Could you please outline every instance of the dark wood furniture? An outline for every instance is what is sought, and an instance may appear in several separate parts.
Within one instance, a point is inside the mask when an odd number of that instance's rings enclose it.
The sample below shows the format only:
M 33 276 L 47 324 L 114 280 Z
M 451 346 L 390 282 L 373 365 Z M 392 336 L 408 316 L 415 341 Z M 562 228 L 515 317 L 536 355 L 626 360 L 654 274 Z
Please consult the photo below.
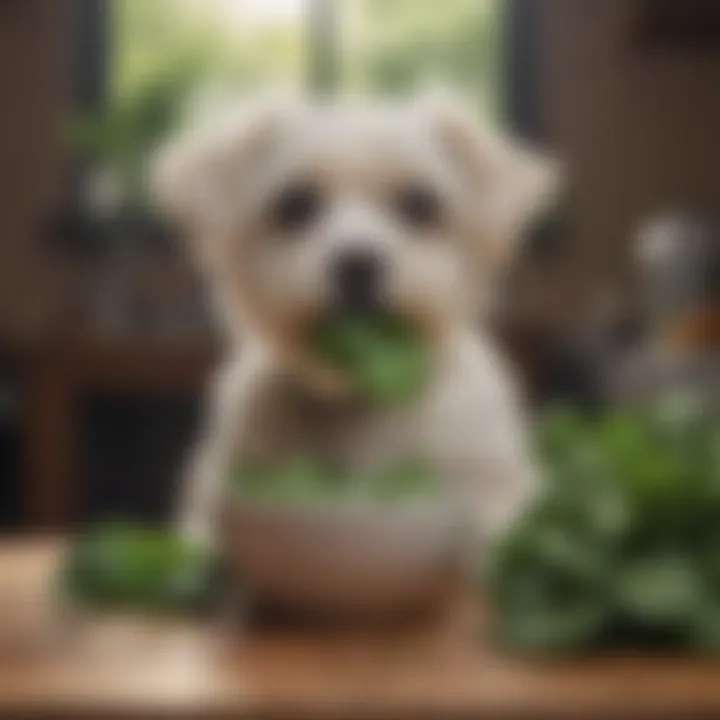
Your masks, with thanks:
M 78 492 L 81 467 L 79 440 L 81 429 L 80 413 L 84 400 L 91 392 L 175 394 L 201 394 L 208 376 L 217 360 L 218 350 L 213 339 L 165 341 L 140 338 L 113 339 L 74 332 L 63 332 L 39 340 L 13 343 L 9 351 L 18 369 L 22 452 L 19 472 L 22 480 L 24 526 L 34 529 L 67 528 L 76 519 L 79 503 Z

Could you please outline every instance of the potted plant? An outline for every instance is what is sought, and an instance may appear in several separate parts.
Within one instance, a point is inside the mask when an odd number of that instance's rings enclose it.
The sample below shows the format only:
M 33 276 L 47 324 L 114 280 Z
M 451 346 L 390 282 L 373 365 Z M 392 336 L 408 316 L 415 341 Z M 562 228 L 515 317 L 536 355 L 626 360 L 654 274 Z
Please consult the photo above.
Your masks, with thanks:
M 177 299 L 162 310 L 164 287 L 166 294 L 184 294 L 183 303 L 194 293 L 186 272 L 170 267 L 178 262 L 172 236 L 149 202 L 147 184 L 149 159 L 157 145 L 179 123 L 189 94 L 195 84 L 197 74 L 195 66 L 178 63 L 173 73 L 157 74 L 100 110 L 74 118 L 70 124 L 68 135 L 69 145 L 83 161 L 86 168 L 79 199 L 80 215 L 84 217 L 83 227 L 87 229 L 84 245 L 100 260 L 93 306 L 96 313 L 95 321 L 103 330 L 136 329 L 142 326 L 173 323 L 189 316 L 187 308 L 175 312 L 176 320 L 158 319 L 158 313 L 167 315 L 170 305 L 177 307 Z

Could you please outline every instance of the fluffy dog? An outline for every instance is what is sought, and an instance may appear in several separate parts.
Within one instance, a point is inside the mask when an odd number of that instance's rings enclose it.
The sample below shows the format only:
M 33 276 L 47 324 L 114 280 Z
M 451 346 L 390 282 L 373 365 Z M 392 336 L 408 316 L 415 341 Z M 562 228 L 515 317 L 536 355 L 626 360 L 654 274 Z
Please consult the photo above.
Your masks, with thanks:
M 533 469 L 524 438 L 522 418 L 510 377 L 478 321 L 478 304 L 486 307 L 493 285 L 512 254 L 524 225 L 546 202 L 554 184 L 554 167 L 542 158 L 504 138 L 449 101 L 424 99 L 391 105 L 358 106 L 305 102 L 265 102 L 207 131 L 195 132 L 173 143 L 161 154 L 156 181 L 161 202 L 183 225 L 210 283 L 231 339 L 231 352 L 213 387 L 209 420 L 183 496 L 181 524 L 193 536 L 211 537 L 214 512 L 227 475 L 237 462 L 270 460 L 302 453 L 316 454 L 353 470 L 389 465 L 401 458 L 421 456 L 433 465 L 446 488 L 481 536 L 491 536 L 506 524 L 532 489 Z M 412 402 L 382 410 L 355 401 L 344 377 L 307 352 L 305 338 L 309 321 L 331 308 L 369 302 L 411 319 L 423 332 L 432 351 L 434 373 L 424 392 Z

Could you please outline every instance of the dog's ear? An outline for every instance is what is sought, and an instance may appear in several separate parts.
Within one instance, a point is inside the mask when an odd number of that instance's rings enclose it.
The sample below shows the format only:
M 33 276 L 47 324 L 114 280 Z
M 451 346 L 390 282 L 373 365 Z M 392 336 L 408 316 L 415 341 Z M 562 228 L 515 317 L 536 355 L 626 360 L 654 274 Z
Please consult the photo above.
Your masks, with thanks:
M 507 137 L 454 100 L 443 97 L 433 96 L 424 99 L 424 107 L 429 116 L 441 144 L 457 171 L 465 193 L 473 210 L 473 215 L 480 239 L 479 251 L 490 264 L 502 266 L 512 257 L 523 229 L 550 205 L 560 190 L 560 171 L 557 163 L 541 153 Z
M 188 237 L 196 239 L 221 235 L 231 229 L 242 209 L 249 177 L 253 167 L 257 166 L 272 139 L 280 117 L 279 104 L 269 102 L 235 110 L 213 123 L 206 123 L 201 127 L 182 132 L 159 149 L 152 165 L 151 185 L 155 206 Z

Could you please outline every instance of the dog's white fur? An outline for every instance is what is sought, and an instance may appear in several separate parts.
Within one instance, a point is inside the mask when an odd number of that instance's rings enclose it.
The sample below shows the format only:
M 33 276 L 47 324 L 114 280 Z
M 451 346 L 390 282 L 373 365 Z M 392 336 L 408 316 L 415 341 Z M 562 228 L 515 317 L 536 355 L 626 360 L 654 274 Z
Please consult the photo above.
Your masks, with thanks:
M 314 451 L 353 468 L 394 463 L 400 458 L 420 455 L 431 462 L 482 535 L 495 533 L 511 518 L 532 487 L 533 468 L 525 443 L 521 413 L 507 371 L 477 321 L 478 302 L 485 302 L 525 223 L 545 203 L 554 184 L 554 169 L 548 162 L 507 140 L 446 100 L 420 100 L 404 104 L 357 107 L 307 102 L 264 102 L 218 126 L 172 143 L 160 158 L 156 182 L 162 204 L 184 222 L 198 257 L 208 275 L 234 348 L 214 384 L 209 421 L 184 494 L 181 523 L 192 535 L 211 535 L 214 510 L 224 481 L 234 463 Z M 416 319 L 434 350 L 434 375 L 424 394 L 411 404 L 388 410 L 359 407 L 348 400 L 344 379 L 305 352 L 301 338 L 305 323 L 333 301 L 326 277 L 329 260 L 345 248 L 371 249 L 390 269 L 386 300 L 392 309 Z M 322 217 L 289 239 L 268 220 L 268 208 L 277 192 L 294 180 L 311 181 L 323 195 Z M 442 221 L 429 229 L 411 229 L 393 209 L 394 194 L 408 183 L 432 188 L 443 204 Z

